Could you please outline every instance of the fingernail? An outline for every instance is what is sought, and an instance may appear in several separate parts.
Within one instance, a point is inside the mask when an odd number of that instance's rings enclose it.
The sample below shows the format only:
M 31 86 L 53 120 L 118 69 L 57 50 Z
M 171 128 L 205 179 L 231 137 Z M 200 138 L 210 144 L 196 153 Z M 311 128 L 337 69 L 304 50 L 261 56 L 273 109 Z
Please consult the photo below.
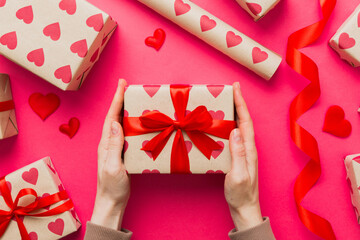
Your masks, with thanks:
M 119 133 L 119 124 L 117 122 L 113 121 L 111 125 L 111 132 L 113 136 L 117 136 Z
M 240 83 L 239 82 L 235 82 L 235 87 L 240 89 Z
M 240 132 L 238 128 L 235 128 L 233 132 L 233 139 L 236 143 L 237 142 L 241 141 L 241 137 Z

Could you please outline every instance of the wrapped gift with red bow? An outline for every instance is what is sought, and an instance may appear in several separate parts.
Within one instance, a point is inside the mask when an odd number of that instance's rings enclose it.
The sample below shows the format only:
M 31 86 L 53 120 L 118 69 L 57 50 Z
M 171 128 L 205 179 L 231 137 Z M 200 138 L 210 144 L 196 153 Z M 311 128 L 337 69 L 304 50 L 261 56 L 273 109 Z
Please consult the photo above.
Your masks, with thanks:
M 234 118 L 233 87 L 225 85 L 195 85 L 191 86 L 179 85 L 132 85 L 125 90 L 123 123 L 125 136 L 124 153 L 124 160 L 126 168 L 129 173 L 179 173 L 183 174 L 194 173 L 228 173 L 231 168 L 231 158 L 229 148 L 229 134 L 236 126 Z
M 15 108 L 14 103 L 12 99 L 12 95 L 11 90 L 9 76 L 5 74 L 0 74 L 0 139 L 2 139 L 10 137 L 18 134 L 17 121 L 16 123 Z
M 346 180 L 350 190 L 351 198 L 352 205 L 356 214 L 357 220 L 357 221 L 360 225 L 360 154 L 352 154 L 354 155 L 350 155 L 345 158 L 345 165 L 347 173 L 347 177 Z
M 241 7 L 246 11 L 253 17 L 255 21 L 257 21 L 263 17 L 281 1 L 279 0 L 236 0 Z
M 50 240 L 59 239 L 73 232 L 77 231 L 81 224 L 74 210 L 74 206 L 63 186 L 55 169 L 49 157 L 44 158 L 14 172 L 0 178 L 0 239 L 23 240 L 43 239 Z
M 115 21 L 107 14 L 84 0 L 63 0 L 23 1 L 0 0 L 0 54 L 16 63 L 63 90 L 77 90 L 82 84 L 91 69 L 99 57 L 115 29 L 117 25 Z

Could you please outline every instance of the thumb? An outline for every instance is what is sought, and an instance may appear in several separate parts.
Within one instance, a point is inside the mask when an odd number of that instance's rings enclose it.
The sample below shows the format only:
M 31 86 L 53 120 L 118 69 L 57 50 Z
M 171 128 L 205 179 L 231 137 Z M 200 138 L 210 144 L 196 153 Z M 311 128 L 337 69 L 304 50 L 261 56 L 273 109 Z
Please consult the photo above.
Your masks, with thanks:
M 232 160 L 232 167 L 231 171 L 236 173 L 239 174 L 247 172 L 247 168 L 246 155 L 245 147 L 241 137 L 240 128 L 236 128 L 231 132 L 230 137 L 230 149 Z
M 108 144 L 107 163 L 107 167 L 117 169 L 121 168 L 122 164 L 122 160 L 121 157 L 123 148 L 124 140 L 122 129 L 120 123 L 114 120 L 111 124 L 111 128 L 110 139 Z

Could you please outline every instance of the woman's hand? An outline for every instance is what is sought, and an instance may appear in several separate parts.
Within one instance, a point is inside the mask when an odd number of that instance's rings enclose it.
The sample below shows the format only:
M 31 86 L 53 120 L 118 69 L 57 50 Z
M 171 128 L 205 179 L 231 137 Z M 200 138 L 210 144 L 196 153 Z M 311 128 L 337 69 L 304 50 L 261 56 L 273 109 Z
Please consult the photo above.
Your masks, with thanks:
M 98 148 L 98 174 L 97 191 L 94 209 L 91 221 L 92 223 L 96 224 L 117 230 L 121 229 L 122 220 L 124 212 L 130 193 L 130 181 L 121 157 L 124 143 L 124 136 L 122 128 L 120 124 L 120 115 L 123 104 L 124 94 L 124 89 L 126 85 L 126 80 L 120 80 L 114 97 L 104 123 L 102 135 Z
M 225 182 L 225 196 L 229 206 L 231 215 L 238 232 L 255 226 L 261 223 L 263 220 L 261 213 L 259 201 L 258 184 L 258 158 L 255 144 L 254 135 L 253 123 L 244 100 L 241 93 L 239 83 L 233 83 L 234 93 L 234 99 L 237 116 L 237 128 L 233 130 L 230 136 L 230 148 L 232 159 L 232 170 L 226 175 Z

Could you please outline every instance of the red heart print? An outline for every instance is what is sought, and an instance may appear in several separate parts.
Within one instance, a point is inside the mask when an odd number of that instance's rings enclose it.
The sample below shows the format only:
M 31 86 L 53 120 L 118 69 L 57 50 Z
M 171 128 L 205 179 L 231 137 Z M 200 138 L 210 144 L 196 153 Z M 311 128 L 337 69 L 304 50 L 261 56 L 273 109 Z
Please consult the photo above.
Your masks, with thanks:
M 60 100 L 58 96 L 52 93 L 48 94 L 45 97 L 43 94 L 39 93 L 33 93 L 29 98 L 29 104 L 33 111 L 43 120 L 44 120 L 57 110 L 56 109 L 60 106 Z
M 156 169 L 151 170 L 147 169 L 146 169 L 142 171 L 142 174 L 160 174 L 160 171 Z
M 358 156 L 354 158 L 351 160 L 355 161 L 360 164 L 360 156 Z
M 185 3 L 181 0 L 175 0 L 174 7 L 176 16 L 179 16 L 186 13 L 191 9 L 190 5 Z
M 65 190 L 63 185 L 61 184 L 58 185 L 59 192 L 64 191 Z
M 44 35 L 49 37 L 54 41 L 56 41 L 60 39 L 61 33 L 60 26 L 59 22 L 58 22 L 47 25 L 43 30 L 43 33 Z
M 355 39 L 350 37 L 348 33 L 342 33 L 339 38 L 339 48 L 341 49 L 345 49 L 352 48 L 356 43 Z
M 148 151 L 143 151 L 150 157 L 148 158 L 153 158 L 152 155 L 152 153 Z M 150 140 L 146 140 L 142 143 L 142 147 L 144 147 L 149 141 Z
M 69 15 L 73 15 L 76 11 L 76 0 L 62 0 L 59 4 L 59 8 L 62 10 L 66 11 Z
M 0 0 L 0 7 L 1 7 L 5 6 L 6 2 L 6 0 Z
M 78 54 L 78 56 L 83 58 L 87 55 L 88 49 L 87 43 L 85 38 L 81 40 L 77 41 L 72 44 L 70 48 L 70 50 L 74 53 Z
M 351 194 L 353 194 L 353 191 L 351 182 L 349 178 L 346 178 L 347 183 L 350 190 Z
M 30 238 L 30 240 L 38 240 L 38 236 L 36 232 L 31 232 L 28 234 Z
M 25 171 L 22 175 L 23 180 L 33 185 L 36 185 L 38 178 L 38 170 L 36 168 L 32 168 L 28 171 Z
M 50 164 L 47 164 L 47 165 L 52 172 L 56 175 L 56 171 L 55 170 Z
M 188 154 L 191 150 L 193 145 L 191 141 L 185 141 L 185 144 L 187 151 Z
M 35 65 L 39 67 L 43 65 L 44 63 L 44 53 L 43 48 L 38 49 L 34 50 L 29 53 L 28 52 L 27 58 L 29 62 L 33 62 Z
M 261 49 L 257 47 L 254 47 L 252 51 L 252 55 L 253 61 L 254 64 L 259 63 L 264 61 L 268 58 L 268 54 L 264 51 L 261 51 Z
M 59 128 L 60 132 L 61 132 L 69 136 L 70 139 L 74 137 L 74 136 L 77 132 L 79 128 L 80 124 L 80 121 L 76 118 L 74 117 L 70 119 L 68 124 L 62 124 Z
M 64 221 L 60 218 L 59 218 L 54 221 L 55 222 L 50 222 L 48 225 L 48 229 L 53 233 L 57 235 L 62 236 L 64 228 Z
M 179 119 L 176 112 L 174 114 L 174 118 L 177 122 Z M 186 110 L 185 112 L 185 116 L 187 116 L 191 111 L 190 110 Z
M 214 150 L 211 155 L 213 155 L 211 156 L 215 159 L 223 152 L 224 144 L 222 141 L 217 141 L 217 143 L 223 148 L 219 150 Z
M 207 88 L 208 90 L 214 98 L 217 98 L 223 90 L 225 86 L 223 85 L 207 85 Z
M 225 113 L 224 112 L 220 110 L 216 111 L 210 110 L 209 112 L 213 119 L 216 120 L 223 120 L 225 116 Z
M 344 138 L 349 136 L 351 132 L 352 128 L 351 123 L 347 120 L 345 118 L 345 114 L 343 109 L 339 106 L 331 106 L 328 110 L 325 116 L 324 126 L 323 127 L 323 131 L 334 135 L 340 137 Z
M 205 173 L 208 174 L 223 174 L 225 173 L 221 170 L 217 170 L 215 171 L 213 170 L 209 170 Z
M 124 154 L 127 150 L 129 145 L 127 141 L 125 139 L 123 148 L 123 152 Z
M 238 45 L 242 42 L 242 38 L 238 35 L 237 35 L 233 32 L 232 31 L 228 31 L 226 35 L 226 40 L 228 49 L 229 48 L 234 47 Z
M 216 21 L 209 18 L 208 16 L 204 15 L 202 16 L 201 16 L 200 20 L 200 24 L 202 32 L 203 32 L 213 29 L 216 25 Z
M 126 110 L 124 110 L 124 117 L 128 117 L 129 115 L 128 111 Z M 125 91 L 126 91 L 126 90 L 125 89 Z
M 26 217 L 22 215 L 18 215 L 18 218 L 22 221 L 24 221 L 24 217 Z M 17 220 L 15 216 L 13 216 L 11 220 L 15 222 L 17 222 Z
M 24 23 L 28 24 L 32 23 L 33 19 L 33 10 L 31 5 L 29 6 L 27 6 L 20 9 L 16 12 L 16 16 L 19 20 L 23 20 L 24 22 Z
M 160 28 L 159 28 L 154 31 L 154 35 L 146 38 L 145 40 L 145 44 L 150 47 L 152 47 L 158 51 L 162 46 L 165 40 L 166 34 L 164 30 Z
M 12 187 L 11 183 L 7 181 L 6 180 L 6 184 L 11 194 Z M 0 192 L 0 196 L 2 196 L 1 190 Z
M 87 26 L 94 29 L 95 31 L 100 32 L 103 27 L 104 23 L 103 22 L 103 17 L 101 13 L 100 13 L 89 17 L 86 21 Z
M 66 66 L 61 67 L 57 69 L 54 73 L 54 75 L 57 79 L 61 79 L 64 83 L 69 83 L 72 79 L 72 74 L 70 65 L 66 65 Z
M 38 196 L 36 200 L 39 200 L 45 197 L 50 196 L 50 194 L 49 193 L 45 193 L 41 196 Z M 49 210 L 50 208 L 50 206 L 46 206 L 48 207 L 44 207 L 44 209 Z
M 143 87 L 145 91 L 151 98 L 157 93 L 161 86 L 162 85 L 143 85 Z
M 17 45 L 17 36 L 15 31 L 7 33 L 2 36 L 1 36 L 0 40 L 0 44 L 1 44 L 8 47 L 11 51 L 12 50 L 16 49 Z
M 100 48 L 98 48 L 93 54 L 90 59 L 90 62 L 93 63 L 97 60 L 99 53 Z
M 142 114 L 142 115 L 146 115 L 145 114 L 150 112 L 152 111 L 150 110 L 148 110 L 147 109 L 143 111 Z M 160 112 L 157 110 L 152 110 L 153 111 Z
M 70 212 L 72 214 L 73 218 L 77 220 L 77 217 L 75 212 L 74 209 L 71 209 Z
M 360 12 L 358 15 L 358 20 L 357 18 L 358 22 L 358 26 L 360 29 Z
M 246 3 L 247 6 L 252 13 L 257 16 L 260 12 L 261 14 L 262 9 L 261 5 L 254 3 Z

